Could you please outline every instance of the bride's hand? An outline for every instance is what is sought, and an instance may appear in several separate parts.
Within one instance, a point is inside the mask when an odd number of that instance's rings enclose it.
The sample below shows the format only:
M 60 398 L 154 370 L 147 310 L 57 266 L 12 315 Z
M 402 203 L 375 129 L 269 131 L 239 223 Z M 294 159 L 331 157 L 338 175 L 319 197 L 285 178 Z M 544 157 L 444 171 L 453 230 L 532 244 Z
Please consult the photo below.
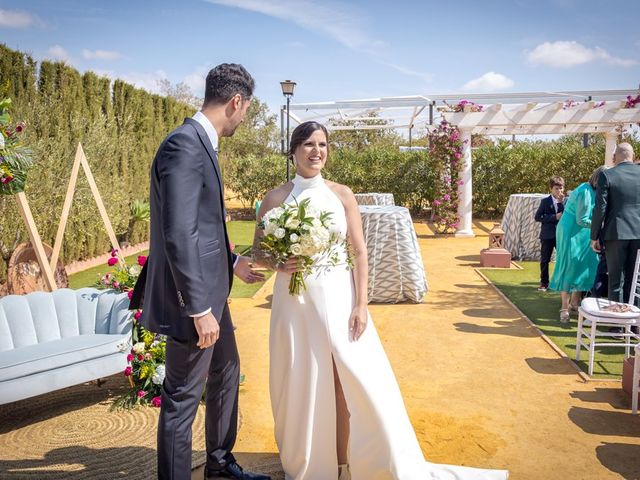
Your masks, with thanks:
M 277 267 L 277 271 L 284 273 L 291 274 L 301 270 L 300 259 L 299 257 L 289 257 L 285 262 L 281 264 Z
M 349 329 L 350 339 L 353 341 L 358 341 L 361 336 L 364 332 L 367 326 L 368 320 L 368 314 L 366 306 L 362 307 L 356 306 L 353 310 L 350 317 L 349 322 Z

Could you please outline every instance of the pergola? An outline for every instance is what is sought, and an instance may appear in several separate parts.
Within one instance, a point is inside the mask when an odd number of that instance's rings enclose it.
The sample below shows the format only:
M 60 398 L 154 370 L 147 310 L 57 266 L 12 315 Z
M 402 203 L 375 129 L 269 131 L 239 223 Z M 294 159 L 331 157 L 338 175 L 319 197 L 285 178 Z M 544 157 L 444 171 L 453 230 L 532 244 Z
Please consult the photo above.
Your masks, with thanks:
M 494 135 L 527 135 L 604 133 L 606 140 L 605 165 L 611 162 L 617 139 L 623 129 L 640 123 L 640 103 L 633 108 L 627 108 L 627 97 L 636 98 L 637 90 L 599 90 L 592 91 L 538 92 L 503 94 L 460 94 L 394 97 L 359 100 L 290 104 L 288 114 L 290 119 L 298 123 L 314 120 L 324 123 L 330 131 L 391 128 L 409 130 L 409 142 L 413 128 L 424 128 L 428 131 L 434 127 L 434 117 L 439 116 L 460 129 L 462 139 L 466 140 L 464 152 L 465 165 L 462 175 L 463 184 L 459 191 L 460 201 L 458 211 L 461 221 L 455 236 L 473 236 L 472 223 L 472 167 L 471 134 Z M 482 111 L 475 111 L 473 104 L 467 104 L 460 109 L 456 107 L 463 100 L 482 106 Z M 283 107 L 281 111 L 281 132 L 284 140 L 284 119 L 288 111 Z M 370 124 L 377 119 L 386 120 L 382 125 Z

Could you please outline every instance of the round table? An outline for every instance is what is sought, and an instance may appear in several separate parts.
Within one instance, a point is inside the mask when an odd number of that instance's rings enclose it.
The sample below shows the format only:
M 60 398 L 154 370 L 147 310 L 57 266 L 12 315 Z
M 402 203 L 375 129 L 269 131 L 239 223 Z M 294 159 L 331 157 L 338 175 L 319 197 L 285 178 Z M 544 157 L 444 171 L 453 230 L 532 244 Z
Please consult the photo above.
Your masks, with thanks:
M 355 195 L 358 205 L 370 205 L 387 206 L 391 206 L 395 205 L 394 200 L 393 194 L 389 193 L 361 193 Z
M 534 217 L 542 199 L 548 196 L 547 194 L 530 193 L 532 194 L 514 194 L 510 195 L 502 220 L 502 228 L 505 233 L 503 244 L 504 248 L 512 253 L 512 259 L 521 260 L 540 260 L 540 243 L 539 236 L 541 227 L 540 223 L 535 221 Z
M 368 252 L 369 279 L 368 286 L 369 302 L 395 303 L 405 301 L 421 303 L 428 290 L 427 280 L 413 223 L 408 208 L 396 206 L 359 206 L 363 226 L 363 230 Z

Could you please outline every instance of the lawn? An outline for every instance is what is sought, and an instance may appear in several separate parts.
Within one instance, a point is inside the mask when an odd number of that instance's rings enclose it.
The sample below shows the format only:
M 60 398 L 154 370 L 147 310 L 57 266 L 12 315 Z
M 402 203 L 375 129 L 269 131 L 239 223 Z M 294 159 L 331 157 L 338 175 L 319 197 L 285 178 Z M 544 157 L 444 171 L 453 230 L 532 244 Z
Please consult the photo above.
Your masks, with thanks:
M 242 254 L 247 252 L 252 246 L 255 221 L 231 221 L 227 225 L 230 241 L 235 244 L 234 252 Z M 107 272 L 113 270 L 105 264 L 104 266 L 99 266 L 74 274 L 69 277 L 69 288 L 76 289 L 94 285 L 99 278 Z M 233 298 L 248 298 L 253 296 L 264 283 L 246 284 L 236 277 L 233 286 L 230 296 Z M 131 265 L 136 263 L 138 255 L 147 255 L 148 251 L 144 251 L 126 258 L 126 262 Z M 267 278 L 271 276 L 271 272 L 265 272 Z
M 559 323 L 560 294 L 552 291 L 538 292 L 537 287 L 539 283 L 539 262 L 518 262 L 524 270 L 514 270 L 482 269 L 483 274 L 519 308 L 527 317 L 565 353 L 573 360 L 575 355 L 577 324 L 577 314 L 572 314 L 571 323 L 566 326 Z M 624 357 L 624 348 L 601 348 L 596 350 L 593 378 L 620 378 L 622 373 L 622 364 Z M 581 361 L 576 363 L 586 374 L 588 353 L 581 349 Z

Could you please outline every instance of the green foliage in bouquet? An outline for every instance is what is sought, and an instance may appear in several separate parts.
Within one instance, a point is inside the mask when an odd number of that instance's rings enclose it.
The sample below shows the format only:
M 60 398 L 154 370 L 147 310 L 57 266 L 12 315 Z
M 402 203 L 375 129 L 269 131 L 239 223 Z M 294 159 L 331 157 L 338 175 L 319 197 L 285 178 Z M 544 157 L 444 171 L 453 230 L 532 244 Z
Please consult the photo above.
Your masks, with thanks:
M 27 148 L 23 146 L 21 137 L 27 125 L 23 122 L 13 123 L 9 111 L 11 104 L 11 99 L 5 98 L 0 101 L 0 194 L 5 195 L 11 195 L 24 191 L 28 171 L 33 163 L 31 152 Z

